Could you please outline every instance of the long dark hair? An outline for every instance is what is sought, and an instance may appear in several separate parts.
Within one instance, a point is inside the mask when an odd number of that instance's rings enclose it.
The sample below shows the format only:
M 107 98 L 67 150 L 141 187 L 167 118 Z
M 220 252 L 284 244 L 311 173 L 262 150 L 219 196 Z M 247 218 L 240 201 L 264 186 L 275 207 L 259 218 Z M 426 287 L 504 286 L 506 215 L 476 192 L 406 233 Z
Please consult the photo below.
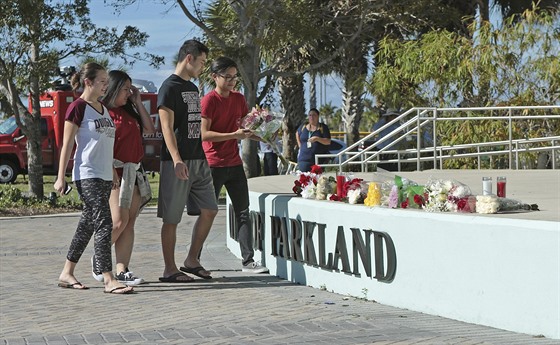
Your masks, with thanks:
M 116 108 L 115 101 L 120 91 L 127 81 L 133 82 L 132 80 L 126 72 L 118 70 L 113 70 L 108 73 L 109 79 L 109 84 L 106 92 L 102 99 L 103 104 L 110 109 Z M 131 101 L 128 98 L 125 105 L 121 106 L 121 108 L 134 118 L 135 118 L 138 123 L 140 127 L 141 133 L 143 133 L 143 126 L 141 117 Z

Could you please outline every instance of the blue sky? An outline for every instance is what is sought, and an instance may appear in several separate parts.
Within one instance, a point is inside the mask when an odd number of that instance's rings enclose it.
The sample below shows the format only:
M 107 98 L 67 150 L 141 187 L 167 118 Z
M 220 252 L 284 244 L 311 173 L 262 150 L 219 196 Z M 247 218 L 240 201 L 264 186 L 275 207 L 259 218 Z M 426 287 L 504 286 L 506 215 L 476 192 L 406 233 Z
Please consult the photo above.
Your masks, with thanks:
M 135 26 L 149 35 L 147 43 L 143 49 L 152 53 L 164 56 L 166 64 L 158 69 L 151 67 L 146 63 L 139 61 L 132 68 L 126 67 L 132 78 L 150 80 L 159 88 L 164 79 L 168 77 L 174 70 L 172 63 L 174 56 L 183 42 L 188 39 L 202 36 L 200 29 L 190 22 L 181 10 L 175 5 L 164 5 L 148 0 L 138 0 L 136 4 L 129 6 L 122 11 L 120 15 L 116 14 L 112 7 L 106 5 L 100 0 L 90 1 L 91 19 L 97 25 L 103 27 L 117 27 L 120 31 L 127 25 Z M 323 97 L 323 103 L 331 102 L 335 107 L 340 107 L 341 101 L 340 82 L 329 76 L 324 82 L 327 86 L 326 96 Z M 66 59 L 61 65 L 76 65 L 80 57 Z M 321 99 L 319 93 L 316 100 L 320 103 Z M 118 68 L 118 63 L 111 67 Z
M 138 3 L 125 8 L 120 15 L 115 14 L 113 8 L 105 5 L 103 1 L 90 1 L 91 20 L 99 26 L 116 27 L 121 30 L 127 25 L 135 26 L 149 35 L 146 45 L 142 49 L 154 54 L 165 56 L 166 64 L 158 69 L 151 68 L 147 63 L 140 61 L 136 62 L 133 68 L 129 69 L 130 75 L 136 79 L 144 79 L 152 81 L 159 87 L 162 81 L 173 72 L 174 68 L 172 64 L 173 58 L 184 41 L 195 36 L 201 36 L 201 31 L 191 23 L 178 7 L 153 3 L 154 2 L 140 0 Z

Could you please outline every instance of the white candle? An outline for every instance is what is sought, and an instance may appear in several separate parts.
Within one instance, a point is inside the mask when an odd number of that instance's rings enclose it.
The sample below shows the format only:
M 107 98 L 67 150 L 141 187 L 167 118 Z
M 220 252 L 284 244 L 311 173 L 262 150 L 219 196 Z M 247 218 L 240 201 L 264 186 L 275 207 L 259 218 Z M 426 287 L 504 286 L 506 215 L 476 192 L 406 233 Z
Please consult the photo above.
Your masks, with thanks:
M 492 178 L 490 177 L 483 177 L 482 180 L 482 194 L 485 195 L 491 195 L 492 193 Z

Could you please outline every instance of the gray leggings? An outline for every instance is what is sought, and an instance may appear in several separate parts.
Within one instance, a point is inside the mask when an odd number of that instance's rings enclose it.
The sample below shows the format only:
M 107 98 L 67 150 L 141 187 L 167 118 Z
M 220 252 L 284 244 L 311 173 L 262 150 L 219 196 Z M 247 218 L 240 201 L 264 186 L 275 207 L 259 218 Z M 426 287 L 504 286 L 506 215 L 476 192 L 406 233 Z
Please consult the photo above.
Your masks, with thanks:
M 74 181 L 83 204 L 82 214 L 75 233 L 68 250 L 67 259 L 72 262 L 77 263 L 85 250 L 93 234 L 94 236 L 94 251 L 97 264 L 96 269 L 102 272 L 112 272 L 111 243 L 112 221 L 109 203 L 109 199 L 112 187 L 112 181 L 107 181 L 96 178 Z

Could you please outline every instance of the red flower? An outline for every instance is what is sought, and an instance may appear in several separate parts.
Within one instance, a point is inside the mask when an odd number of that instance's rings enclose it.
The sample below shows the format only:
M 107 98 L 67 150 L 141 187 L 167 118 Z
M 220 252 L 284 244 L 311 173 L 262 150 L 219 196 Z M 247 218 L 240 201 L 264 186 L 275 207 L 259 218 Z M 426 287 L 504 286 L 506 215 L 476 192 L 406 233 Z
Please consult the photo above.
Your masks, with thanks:
M 322 174 L 323 172 L 321 167 L 317 165 L 312 165 L 311 168 L 311 173 L 318 174 Z
M 345 182 L 342 189 L 341 195 L 338 195 L 339 200 L 343 201 L 343 199 L 347 198 L 348 191 L 361 188 L 361 183 L 364 179 L 355 178 L 353 179 Z
M 406 209 L 408 206 L 408 199 L 404 201 L 401 203 L 401 208 Z
M 465 210 L 466 207 L 468 202 L 468 198 L 462 198 L 458 200 L 457 204 L 458 210 Z
M 424 205 L 424 200 L 421 195 L 415 194 L 414 197 L 414 203 L 420 206 Z
M 341 199 L 340 197 L 335 194 L 332 194 L 329 199 L 331 201 L 340 201 Z

